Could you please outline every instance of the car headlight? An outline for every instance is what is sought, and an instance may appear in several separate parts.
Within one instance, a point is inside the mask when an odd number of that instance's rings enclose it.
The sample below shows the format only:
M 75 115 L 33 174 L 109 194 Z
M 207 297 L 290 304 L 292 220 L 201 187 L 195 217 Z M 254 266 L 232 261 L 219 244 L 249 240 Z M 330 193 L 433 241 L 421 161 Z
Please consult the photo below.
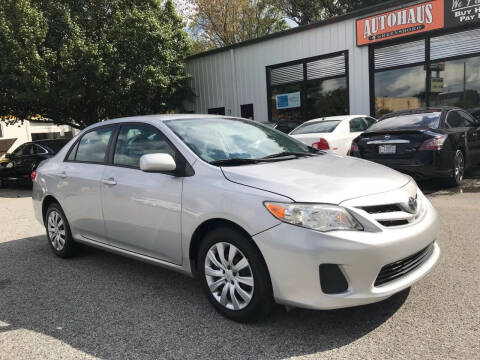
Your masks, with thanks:
M 338 230 L 363 230 L 362 225 L 343 207 L 327 204 L 315 204 L 279 203 L 265 202 L 264 205 L 271 214 L 280 220 L 291 224 L 323 232 Z

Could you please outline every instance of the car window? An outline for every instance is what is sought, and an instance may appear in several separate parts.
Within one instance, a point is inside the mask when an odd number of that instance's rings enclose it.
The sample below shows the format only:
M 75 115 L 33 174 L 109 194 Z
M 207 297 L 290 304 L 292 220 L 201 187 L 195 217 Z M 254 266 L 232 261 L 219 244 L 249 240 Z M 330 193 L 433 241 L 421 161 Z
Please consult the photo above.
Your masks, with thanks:
M 139 125 L 130 125 L 126 126 L 122 126 L 118 136 L 113 161 L 115 165 L 127 166 L 139 168 L 140 160 L 142 155 L 154 153 L 163 153 L 175 156 L 175 152 L 160 132 L 149 126 Z
M 34 154 L 45 154 L 48 152 L 45 149 L 35 144 L 33 146 L 33 150 Z
M 23 150 L 25 147 L 25 145 L 23 144 L 13 151 L 12 156 L 21 156 L 23 154 Z
M 112 131 L 112 128 L 102 128 L 100 129 L 91 131 L 85 134 L 80 140 L 76 154 L 75 160 L 77 161 L 97 163 L 101 163 L 105 162 L 106 152 Z
M 446 120 L 446 123 L 449 127 L 453 128 L 462 127 L 466 127 L 473 126 L 473 124 L 469 118 L 467 118 L 467 116 L 462 113 L 458 111 L 453 110 L 448 113 Z
M 34 148 L 32 144 L 26 144 L 22 150 L 21 155 L 33 155 L 34 153 Z
M 339 120 L 323 120 L 309 123 L 305 123 L 296 128 L 291 134 L 294 135 L 302 134 L 317 133 L 331 133 L 336 129 L 340 122 Z
M 375 131 L 385 130 L 402 129 L 419 129 L 438 128 L 440 120 L 441 112 L 438 112 L 430 112 L 410 114 L 396 115 L 382 119 L 371 126 L 368 130 Z
M 366 130 L 368 126 L 364 118 L 356 118 L 351 120 L 350 121 L 350 132 L 361 132 Z
M 365 117 L 364 120 L 366 121 L 367 125 L 367 129 L 371 126 L 377 122 L 377 120 L 373 118 L 369 117 Z

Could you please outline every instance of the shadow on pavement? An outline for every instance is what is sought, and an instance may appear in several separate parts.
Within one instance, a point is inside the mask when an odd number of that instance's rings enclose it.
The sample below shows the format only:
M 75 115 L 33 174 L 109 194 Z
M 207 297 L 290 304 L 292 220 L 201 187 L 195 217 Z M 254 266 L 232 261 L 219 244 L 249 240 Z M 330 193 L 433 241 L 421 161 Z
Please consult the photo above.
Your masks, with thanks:
M 7 188 L 0 188 L 0 198 L 18 198 L 31 197 L 32 195 L 32 188 L 24 187 L 11 187 Z
M 153 359 L 157 358 L 208 359 L 276 359 L 320 352 L 346 345 L 360 338 L 381 325 L 400 308 L 408 296 L 408 290 L 380 303 L 354 308 L 330 311 L 310 311 L 297 309 L 288 313 L 279 306 L 271 317 L 261 323 L 248 325 L 234 323 L 217 314 L 209 304 L 195 280 L 167 270 L 94 249 L 84 249 L 78 257 L 66 261 L 52 255 L 44 235 L 0 244 L 0 321 L 9 324 L 4 330 L 24 328 L 56 338 L 83 352 L 106 359 L 129 358 Z

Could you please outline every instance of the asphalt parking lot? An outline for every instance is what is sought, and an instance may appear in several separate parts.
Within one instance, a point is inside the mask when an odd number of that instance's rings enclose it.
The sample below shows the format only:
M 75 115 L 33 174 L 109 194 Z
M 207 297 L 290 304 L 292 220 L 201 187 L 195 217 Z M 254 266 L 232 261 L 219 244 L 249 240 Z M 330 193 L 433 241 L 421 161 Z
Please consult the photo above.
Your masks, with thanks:
M 438 241 L 442 251 L 441 260 L 434 272 L 413 287 L 381 303 L 355 308 L 331 311 L 309 311 L 297 309 L 287 312 L 280 306 L 269 319 L 259 324 L 243 325 L 232 322 L 218 315 L 208 303 L 195 280 L 166 270 L 94 249 L 85 249 L 80 256 L 70 260 L 56 259 L 49 249 L 43 227 L 34 220 L 29 191 L 20 189 L 0 189 L 0 359 L 282 359 L 287 358 L 310 359 L 480 359 L 480 175 L 466 180 L 462 188 L 446 189 L 434 183 L 421 184 L 440 214 L 442 226 Z

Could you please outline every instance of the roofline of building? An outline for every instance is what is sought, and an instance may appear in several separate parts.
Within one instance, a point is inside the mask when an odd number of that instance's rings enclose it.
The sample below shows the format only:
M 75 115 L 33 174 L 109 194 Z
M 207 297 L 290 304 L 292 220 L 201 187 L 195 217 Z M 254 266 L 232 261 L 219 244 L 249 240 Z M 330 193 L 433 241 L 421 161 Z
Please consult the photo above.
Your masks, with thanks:
M 397 6 L 410 4 L 418 2 L 414 0 L 407 1 L 403 0 L 391 0 L 384 3 L 367 7 L 350 12 L 343 15 L 337 16 L 312 24 L 300 26 L 286 30 L 274 33 L 264 36 L 252 39 L 226 46 L 210 50 L 196 54 L 187 57 L 187 60 L 190 60 L 218 53 L 258 43 L 301 32 L 332 24 L 350 19 L 372 14 L 373 15 L 378 12 Z

